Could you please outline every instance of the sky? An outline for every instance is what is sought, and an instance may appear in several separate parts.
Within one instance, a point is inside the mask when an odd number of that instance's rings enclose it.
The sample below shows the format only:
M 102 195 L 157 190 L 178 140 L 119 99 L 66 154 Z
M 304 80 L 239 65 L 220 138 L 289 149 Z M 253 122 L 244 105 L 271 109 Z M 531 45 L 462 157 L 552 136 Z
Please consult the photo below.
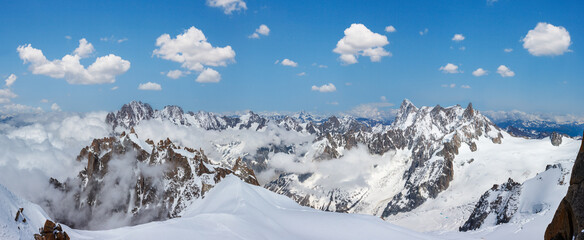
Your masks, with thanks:
M 312 1 L 220 0 L 158 1 L 121 1 L 2 1 L 0 9 L 0 79 L 5 81 L 0 89 L 0 108 L 5 111 L 112 111 L 133 100 L 146 102 L 158 109 L 166 105 L 177 105 L 192 111 L 232 112 L 245 110 L 262 111 L 304 111 L 326 113 L 346 112 L 366 116 L 397 107 L 405 97 L 418 106 L 448 106 L 472 102 L 476 109 L 487 111 L 542 113 L 556 115 L 584 116 L 584 108 L 578 105 L 584 101 L 584 58 L 582 46 L 584 19 L 584 1 L 472 0 L 434 1 Z

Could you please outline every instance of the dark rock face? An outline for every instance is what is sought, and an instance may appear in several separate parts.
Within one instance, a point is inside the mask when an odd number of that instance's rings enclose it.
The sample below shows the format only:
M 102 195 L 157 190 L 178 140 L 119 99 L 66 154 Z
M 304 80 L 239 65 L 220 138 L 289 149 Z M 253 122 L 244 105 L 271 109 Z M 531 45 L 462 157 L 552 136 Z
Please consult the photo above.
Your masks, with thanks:
M 91 228 L 93 219 L 114 214 L 129 219 L 131 225 L 157 220 L 162 220 L 179 216 L 181 211 L 194 199 L 204 197 L 205 193 L 223 179 L 226 175 L 233 174 L 249 184 L 259 185 L 253 171 L 241 159 L 237 160 L 232 168 L 223 167 L 210 161 L 206 156 L 203 151 L 175 145 L 170 139 L 162 140 L 155 144 L 151 139 L 141 143 L 134 131 L 128 134 L 122 133 L 120 137 L 108 137 L 94 140 L 91 145 L 83 148 L 76 159 L 87 163 L 87 167 L 79 173 L 77 179 L 69 179 L 63 184 L 51 178 L 51 185 L 56 189 L 60 190 L 70 196 L 74 196 L 68 204 L 76 210 L 78 216 L 74 217 L 63 215 L 55 211 L 55 219 L 75 228 Z M 49 209 L 57 204 L 47 200 Z
M 518 206 L 518 198 L 521 191 L 521 185 L 509 178 L 507 182 L 500 185 L 495 184 L 491 189 L 487 191 L 481 196 L 468 220 L 459 229 L 459 231 L 466 231 L 479 229 L 489 215 L 495 215 L 496 219 L 495 225 L 496 224 L 508 223 L 517 210 Z
M 69 240 L 70 238 L 67 233 L 63 230 L 60 224 L 57 224 L 47 219 L 44 224 L 43 228 L 40 228 L 40 233 L 34 235 L 34 239 L 37 240 Z
M 584 156 L 584 141 L 583 141 L 573 167 L 568 191 L 556 211 L 552 221 L 547 228 L 544 237 L 547 240 L 569 240 L 573 239 L 580 240 L 584 239 Z
M 551 142 L 553 146 L 559 146 L 562 142 L 562 135 L 556 132 L 553 132 L 550 137 Z

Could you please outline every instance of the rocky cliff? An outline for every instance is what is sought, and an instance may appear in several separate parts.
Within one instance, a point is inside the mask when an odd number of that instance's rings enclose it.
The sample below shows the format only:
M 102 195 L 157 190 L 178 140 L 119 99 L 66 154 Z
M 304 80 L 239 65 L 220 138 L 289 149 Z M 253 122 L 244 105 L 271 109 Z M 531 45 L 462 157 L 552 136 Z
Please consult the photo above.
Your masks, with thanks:
M 547 227 L 544 238 L 547 240 L 569 240 L 573 239 L 580 240 L 584 240 L 584 139 L 579 151 L 573 167 L 570 181 L 570 185 L 567 193 L 560 203 L 556 211 L 552 221 Z

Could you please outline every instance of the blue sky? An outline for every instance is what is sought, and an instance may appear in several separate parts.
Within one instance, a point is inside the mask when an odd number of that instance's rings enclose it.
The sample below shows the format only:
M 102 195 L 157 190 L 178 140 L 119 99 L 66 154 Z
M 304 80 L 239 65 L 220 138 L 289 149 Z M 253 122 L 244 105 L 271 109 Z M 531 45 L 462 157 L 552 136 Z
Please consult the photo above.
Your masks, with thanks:
M 66 111 L 114 110 L 132 100 L 141 100 L 157 107 L 174 104 L 193 111 L 202 110 L 220 112 L 244 110 L 265 111 L 313 111 L 327 113 L 355 111 L 385 110 L 407 98 L 417 105 L 448 105 L 473 103 L 478 110 L 517 111 L 584 116 L 584 108 L 578 105 L 584 101 L 584 58 L 582 46 L 584 19 L 584 3 L 580 1 L 459 0 L 455 1 L 274 1 L 234 0 L 239 8 L 232 11 L 205 0 L 179 1 L 2 1 L 0 9 L 0 76 L 4 81 L 14 74 L 17 80 L 0 92 L 0 101 L 4 107 L 16 105 L 38 107 L 50 112 L 53 104 Z M 31 58 L 26 64 L 17 47 L 30 45 L 28 52 L 38 48 L 49 61 L 73 54 L 83 38 L 93 46 L 93 50 L 80 55 L 80 63 L 86 68 L 98 58 L 112 54 L 120 59 L 109 58 L 115 73 L 105 73 L 108 69 L 95 70 L 113 77 L 99 77 L 84 81 L 68 80 L 57 72 L 43 72 L 39 64 L 35 75 Z M 207 43 L 214 48 L 231 48 L 235 56 L 219 57 L 219 61 L 202 61 L 202 68 L 183 66 L 182 62 L 165 59 L 164 54 L 154 54 L 157 39 L 164 34 L 169 34 L 168 47 L 177 36 L 185 33 L 192 27 L 205 35 Z M 353 23 L 364 25 L 374 41 L 355 42 L 359 46 L 377 48 L 384 53 L 376 59 L 356 53 L 357 63 L 347 64 L 334 49 Z M 540 22 L 544 35 L 534 35 L 528 47 L 524 47 L 529 30 L 535 30 Z M 200 83 L 194 80 L 207 69 L 214 69 L 207 81 L 220 81 Z M 173 69 L 191 73 L 174 80 L 165 74 Z M 269 34 L 249 38 L 263 23 L 269 28 Z M 138 86 L 149 82 L 158 84 L 162 90 L 140 90 Z M 515 74 L 504 78 L 496 71 L 502 64 Z M 478 77 L 471 74 L 479 68 L 486 70 L 486 75 Z M 297 63 L 296 67 L 281 65 L 285 58 Z M 327 92 L 316 91 L 322 86 L 335 86 Z M 461 34 L 465 39 L 454 42 L 454 34 Z M 179 53 L 198 50 L 185 48 L 175 50 Z M 396 32 L 385 32 L 386 26 L 394 26 Z M 210 52 L 204 59 L 217 58 Z M 552 38 L 552 43 L 537 39 Z M 355 37 L 366 36 L 357 31 Z M 387 38 L 388 44 L 383 44 L 383 36 Z M 130 63 L 124 70 L 124 61 Z

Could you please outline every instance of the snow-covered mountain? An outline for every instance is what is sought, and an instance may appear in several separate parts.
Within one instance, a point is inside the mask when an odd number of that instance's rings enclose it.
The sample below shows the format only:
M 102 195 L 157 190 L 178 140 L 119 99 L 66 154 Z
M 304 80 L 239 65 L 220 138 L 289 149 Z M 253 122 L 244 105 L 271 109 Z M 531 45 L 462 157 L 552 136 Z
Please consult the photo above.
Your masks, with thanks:
M 50 196 L 43 202 L 57 220 L 75 228 L 105 229 L 118 226 L 133 225 L 158 220 L 179 217 L 181 211 L 187 207 L 196 199 L 204 197 L 207 192 L 227 175 L 232 174 L 250 184 L 259 185 L 253 172 L 239 158 L 232 167 L 225 167 L 208 159 L 203 150 L 199 150 L 174 144 L 170 139 L 162 140 L 156 143 L 148 139 L 142 141 L 135 132 L 124 133 L 119 136 L 94 139 L 91 145 L 82 149 L 76 159 L 85 164 L 86 168 L 79 172 L 78 177 L 61 183 L 55 179 L 51 179 L 51 185 L 59 191 L 53 194 L 61 197 Z M 118 222 L 113 222 L 106 218 L 115 218 Z M 63 209 L 63 206 L 75 209 Z
M 214 149 L 207 150 L 220 152 L 219 162 L 233 163 L 233 156 L 240 155 L 262 178 L 261 184 L 274 192 L 286 195 L 303 205 L 327 211 L 371 214 L 395 220 L 394 215 L 413 211 L 430 199 L 434 199 L 449 188 L 457 173 L 457 162 L 463 162 L 471 166 L 473 161 L 483 162 L 476 158 L 462 159 L 458 156 L 460 151 L 468 151 L 479 158 L 498 145 L 505 145 L 505 149 L 514 147 L 514 143 L 529 140 L 515 138 L 501 129 L 469 104 L 466 108 L 459 106 L 445 107 L 417 107 L 408 100 L 404 100 L 397 112 L 395 120 L 389 125 L 360 120 L 348 116 L 338 117 L 334 116 L 314 121 L 302 114 L 273 117 L 263 117 L 252 112 L 239 116 L 220 116 L 210 113 L 184 114 L 182 110 L 174 110 L 175 114 L 161 114 L 172 107 L 150 111 L 147 104 L 132 102 L 117 112 L 108 114 L 108 123 L 113 126 L 140 126 L 141 121 L 152 120 L 219 132 L 213 138 L 231 139 L 222 144 L 212 144 Z M 254 149 L 243 149 L 250 139 L 240 135 L 254 135 L 253 140 L 265 138 L 270 139 L 273 134 L 279 136 L 288 134 L 314 137 L 308 143 L 304 137 L 302 141 L 265 141 Z M 501 173 L 496 179 L 481 179 L 484 189 L 473 197 L 479 198 L 491 186 L 507 180 L 512 174 Z M 547 144 L 561 145 L 566 136 L 555 135 L 553 139 L 547 139 Z M 152 112 L 148 117 L 138 117 L 130 121 L 124 116 L 142 116 L 140 112 Z M 532 171 L 521 177 L 521 182 L 532 176 L 538 171 Z M 558 161 L 550 160 L 537 166 L 541 169 L 547 165 Z M 137 109 L 138 113 L 126 113 L 126 111 Z M 551 152 L 546 155 L 551 157 L 555 154 Z M 201 124 L 211 122 L 218 124 Z
M 156 110 L 146 103 L 134 102 L 125 105 L 118 111 L 102 115 L 102 122 L 88 125 L 102 136 L 108 136 L 84 143 L 77 159 L 59 151 L 69 151 L 67 144 L 57 141 L 62 136 L 66 136 L 79 153 L 79 142 L 89 141 L 89 133 L 79 137 L 86 125 L 73 128 L 68 123 L 83 119 L 78 117 L 57 122 L 69 127 L 56 129 L 58 134 L 42 132 L 42 127 L 37 124 L 22 127 L 2 126 L 9 138 L 4 143 L 29 141 L 38 149 L 59 149 L 55 152 L 77 170 L 66 179 L 61 175 L 51 181 L 51 189 L 43 192 L 45 198 L 33 200 L 43 207 L 57 220 L 79 228 L 105 229 L 167 219 L 169 223 L 187 217 L 185 210 L 201 198 L 224 177 L 232 173 L 247 181 L 288 197 L 302 205 L 325 211 L 364 214 L 379 217 L 389 222 L 418 231 L 436 231 L 433 236 L 460 238 L 497 235 L 498 229 L 531 228 L 552 218 L 548 215 L 560 199 L 536 194 L 537 188 L 553 194 L 566 186 L 557 183 L 571 166 L 578 144 L 577 140 L 557 133 L 541 139 L 517 137 L 500 128 L 472 106 L 418 107 L 408 100 L 403 100 L 392 124 L 347 116 L 318 117 L 306 113 L 265 115 L 249 112 L 238 115 L 221 115 L 209 112 L 186 112 L 176 105 Z M 131 229 L 148 229 L 145 224 Z M 11 149 L 4 147 L 5 155 L 10 155 Z M 98 236 L 114 236 L 101 231 Z M 50 128 L 60 125 L 46 122 Z M 469 232 L 457 233 L 463 228 Z M 548 166 L 560 166 L 544 170 Z
M 387 223 L 374 216 L 327 213 L 301 206 L 288 198 L 271 192 L 260 187 L 248 184 L 230 174 L 208 192 L 204 199 L 198 199 L 181 212 L 182 217 L 158 222 L 152 222 L 140 225 L 99 231 L 93 231 L 72 229 L 66 225 L 62 225 L 62 229 L 73 239 L 175 239 L 275 239 L 383 239 L 387 238 L 404 239 L 440 239 L 435 236 L 423 234 Z M 28 202 L 16 196 L 0 185 L 0 239 L 16 239 L 31 240 L 49 217 L 39 206 Z M 26 221 L 15 221 L 14 216 L 20 207 L 24 208 L 23 215 Z

